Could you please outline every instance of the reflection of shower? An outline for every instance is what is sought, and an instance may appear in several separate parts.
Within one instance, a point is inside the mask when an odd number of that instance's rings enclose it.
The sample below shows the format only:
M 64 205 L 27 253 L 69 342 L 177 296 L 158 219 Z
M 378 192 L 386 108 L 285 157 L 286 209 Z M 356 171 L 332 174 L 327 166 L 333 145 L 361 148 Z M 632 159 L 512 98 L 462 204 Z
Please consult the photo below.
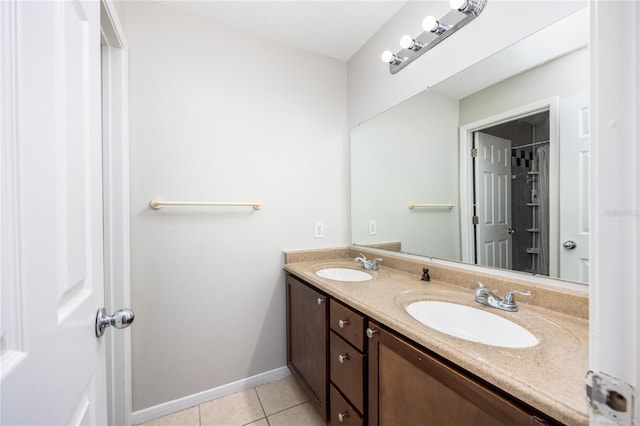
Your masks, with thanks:
M 481 131 L 495 136 L 511 140 L 511 223 L 510 235 L 511 269 L 545 275 L 549 274 L 549 112 L 545 111 L 486 128 Z

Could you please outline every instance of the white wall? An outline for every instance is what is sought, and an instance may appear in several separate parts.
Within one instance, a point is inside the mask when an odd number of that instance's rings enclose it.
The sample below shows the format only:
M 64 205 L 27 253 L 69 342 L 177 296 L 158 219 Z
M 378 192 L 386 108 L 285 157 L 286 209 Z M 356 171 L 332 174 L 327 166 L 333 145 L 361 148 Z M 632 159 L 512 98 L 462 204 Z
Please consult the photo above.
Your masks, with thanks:
M 521 74 L 515 76 L 471 95 L 460 100 L 460 126 L 468 124 L 515 109 L 548 98 L 556 96 L 561 98 L 581 92 L 589 92 L 589 53 L 587 48 L 585 47 Z
M 133 411 L 137 411 L 280 367 L 286 364 L 285 337 L 285 300 L 282 250 L 340 246 L 348 243 L 347 192 L 346 67 L 344 63 L 260 40 L 198 17 L 151 2 L 125 2 L 123 13 L 129 46 L 131 207 L 131 270 L 132 306 L 137 316 L 132 332 Z M 245 201 L 261 200 L 264 206 L 259 212 L 249 208 L 168 208 L 153 212 L 147 205 L 154 196 L 172 200 Z M 313 239 L 314 220 L 325 221 L 325 239 Z
M 422 19 L 427 15 L 441 17 L 449 10 L 447 1 L 409 2 L 348 61 L 348 127 L 352 128 L 387 109 L 462 70 L 484 58 L 507 47 L 534 32 L 584 7 L 586 1 L 489 1 L 479 17 L 395 75 L 390 74 L 388 66 L 380 61 L 380 53 L 385 50 L 399 51 L 399 39 L 404 34 L 417 35 L 422 31 L 420 27 Z
M 362 245 L 391 242 L 402 242 L 402 251 L 460 261 L 460 233 L 458 208 L 417 208 L 412 210 L 408 208 L 409 203 L 459 203 L 458 156 L 458 101 L 445 95 L 426 91 L 352 129 L 351 135 L 351 212 L 352 242 Z M 369 235 L 368 220 L 377 220 L 377 235 Z

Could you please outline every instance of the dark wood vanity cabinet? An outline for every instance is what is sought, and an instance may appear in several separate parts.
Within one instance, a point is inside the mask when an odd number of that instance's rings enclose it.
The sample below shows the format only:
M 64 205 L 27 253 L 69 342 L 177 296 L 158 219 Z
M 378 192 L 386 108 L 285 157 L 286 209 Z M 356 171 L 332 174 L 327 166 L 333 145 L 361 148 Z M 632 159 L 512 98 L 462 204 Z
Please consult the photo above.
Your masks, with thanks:
M 292 374 L 300 384 L 310 400 L 325 421 L 327 421 L 328 399 L 328 307 L 329 301 L 327 296 L 292 276 L 288 274 L 286 278 L 287 300 L 287 364 Z
M 324 420 L 331 425 L 409 426 L 422 425 L 554 425 L 559 423 L 446 361 L 378 324 L 350 307 L 291 275 L 287 275 L 287 365 Z
M 369 401 L 368 424 L 372 426 L 383 425 L 457 425 L 548 425 L 557 423 L 540 415 L 527 407 L 509 399 L 498 392 L 396 335 L 371 322 L 369 328 L 373 331 L 368 350 L 369 364 Z

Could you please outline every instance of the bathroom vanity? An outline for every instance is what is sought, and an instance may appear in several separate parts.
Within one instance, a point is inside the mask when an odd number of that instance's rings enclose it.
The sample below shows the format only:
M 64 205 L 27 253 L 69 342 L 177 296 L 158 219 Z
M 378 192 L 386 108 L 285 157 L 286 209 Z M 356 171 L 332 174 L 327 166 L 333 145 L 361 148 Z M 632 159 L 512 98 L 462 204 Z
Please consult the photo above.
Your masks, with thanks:
M 387 255 L 379 271 L 364 271 L 372 277 L 363 281 L 344 281 L 322 277 L 316 273 L 326 268 L 361 269 L 353 263 L 354 251 L 349 249 L 286 253 L 287 323 L 287 360 L 289 368 L 327 423 L 356 425 L 401 424 L 588 424 L 588 408 L 584 396 L 583 378 L 587 370 L 587 297 L 578 292 L 549 288 L 542 289 L 530 284 L 518 282 L 501 282 L 489 276 L 472 276 L 504 295 L 504 288 L 532 291 L 531 300 L 519 299 L 519 312 L 503 312 L 474 303 L 473 284 L 468 282 L 468 273 L 448 266 L 429 265 L 432 281 L 420 281 L 423 262 Z M 533 333 L 539 341 L 534 347 L 510 348 L 482 344 L 441 333 L 417 321 L 406 312 L 406 305 L 421 300 L 445 301 L 488 311 L 517 323 Z

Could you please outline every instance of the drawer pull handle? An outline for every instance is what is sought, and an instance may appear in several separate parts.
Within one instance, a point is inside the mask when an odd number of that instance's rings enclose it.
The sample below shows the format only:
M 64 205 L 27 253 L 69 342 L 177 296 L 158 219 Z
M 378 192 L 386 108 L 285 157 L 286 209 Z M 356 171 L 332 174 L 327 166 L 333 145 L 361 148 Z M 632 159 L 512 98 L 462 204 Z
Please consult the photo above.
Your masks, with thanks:
M 373 338 L 373 336 L 376 332 L 377 334 L 377 330 L 371 329 L 372 328 L 367 328 L 366 333 L 369 338 Z
M 320 305 L 324 302 L 324 299 L 322 298 L 317 298 L 317 304 Z
M 340 328 L 344 328 L 344 326 L 349 324 L 350 323 L 348 319 L 344 320 L 340 320 L 339 319 L 338 324 Z
M 340 354 L 339 356 L 338 354 L 338 359 L 340 363 L 344 363 L 345 360 L 349 360 L 349 358 L 350 358 L 348 353 L 343 354 L 345 355 Z
M 344 422 L 345 418 L 349 417 L 348 416 L 348 412 L 346 411 L 345 411 L 341 413 L 338 413 L 337 417 L 338 417 L 339 422 Z

